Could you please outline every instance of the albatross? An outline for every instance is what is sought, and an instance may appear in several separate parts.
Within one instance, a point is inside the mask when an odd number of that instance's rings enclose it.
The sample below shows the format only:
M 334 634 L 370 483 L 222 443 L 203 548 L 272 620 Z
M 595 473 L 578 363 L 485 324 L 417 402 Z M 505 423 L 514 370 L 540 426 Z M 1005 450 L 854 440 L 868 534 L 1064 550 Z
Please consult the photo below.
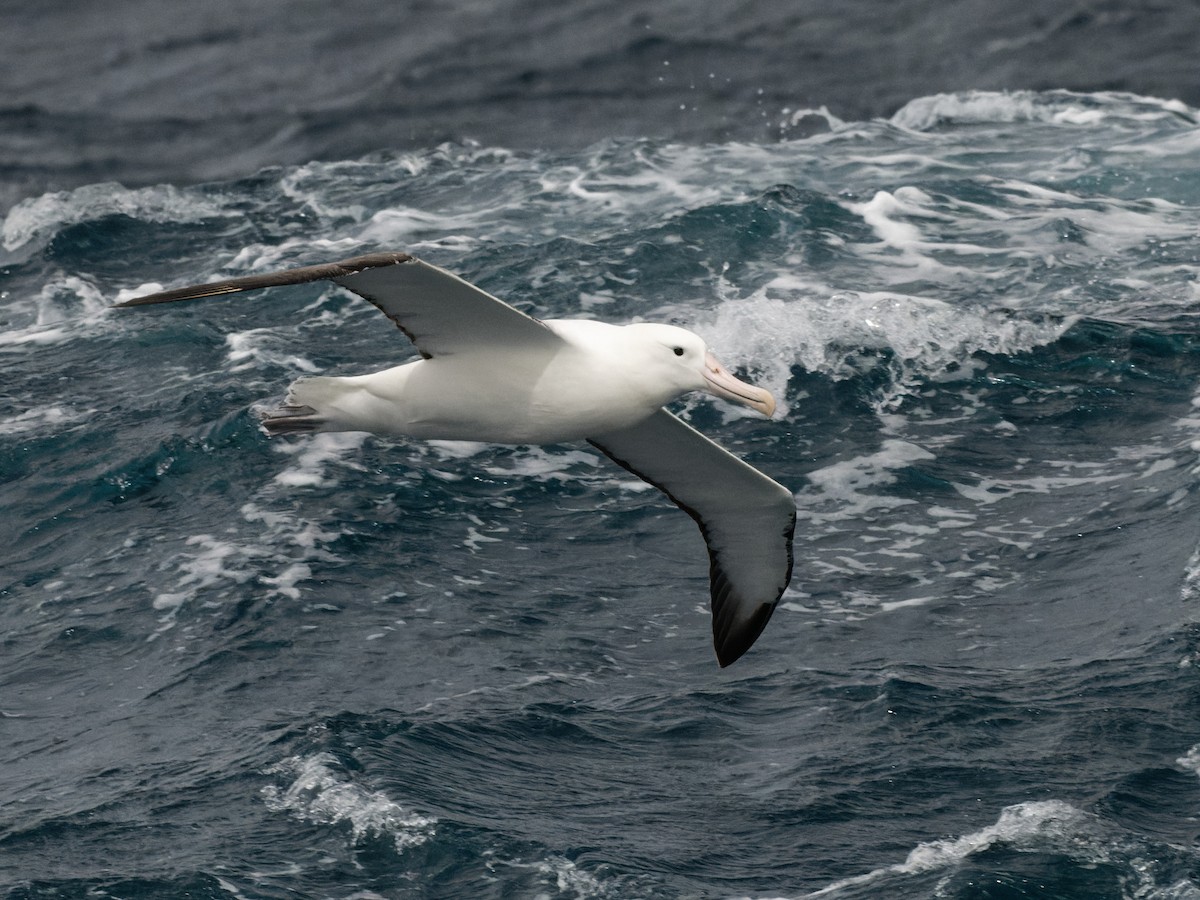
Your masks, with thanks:
M 403 252 L 384 252 L 344 260 L 153 293 L 115 304 L 124 308 L 227 295 L 256 289 L 328 280 L 371 302 L 411 340 L 422 358 L 364 375 L 304 377 L 291 384 L 282 406 L 263 415 L 262 425 L 270 436 L 330 431 L 357 431 L 422 439 L 463 440 L 522 445 L 586 440 L 619 465 L 658 489 L 696 521 L 708 547 L 714 649 L 720 666 L 726 667 L 744 654 L 761 634 L 791 578 L 796 508 L 792 492 L 688 426 L 663 405 L 697 389 L 772 416 L 776 403 L 769 392 L 732 376 L 694 332 L 672 325 L 639 323 L 622 326 L 584 319 L 539 320 L 522 312 L 449 272 Z

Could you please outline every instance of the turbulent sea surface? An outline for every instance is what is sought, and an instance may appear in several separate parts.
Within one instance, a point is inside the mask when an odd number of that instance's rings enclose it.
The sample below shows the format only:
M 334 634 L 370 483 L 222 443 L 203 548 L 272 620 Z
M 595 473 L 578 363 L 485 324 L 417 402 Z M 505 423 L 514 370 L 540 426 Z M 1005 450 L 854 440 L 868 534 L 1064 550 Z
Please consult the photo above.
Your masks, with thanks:
M 289 167 L 198 186 L 94 184 L 28 198 L 9 210 L 0 230 L 0 498 L 0 888 L 5 897 L 1086 898 L 1200 899 L 1200 173 L 1200 113 L 1182 104 L 1129 95 L 1049 92 L 946 94 L 915 99 L 890 118 L 847 122 L 819 110 L 787 113 L 806 136 L 784 141 L 690 144 L 634 138 L 551 152 L 465 144 Z M 536 316 L 669 321 L 698 330 L 726 363 L 774 391 L 782 411 L 770 422 L 700 397 L 677 406 L 691 422 L 796 492 L 795 580 L 758 645 L 727 671 L 711 653 L 705 548 L 690 518 L 586 446 L 521 447 L 394 441 L 353 434 L 267 440 L 254 415 L 300 374 L 372 371 L 408 357 L 409 345 L 371 306 L 323 283 L 142 311 L 107 308 L 138 292 L 374 251 L 400 248 L 447 267 Z

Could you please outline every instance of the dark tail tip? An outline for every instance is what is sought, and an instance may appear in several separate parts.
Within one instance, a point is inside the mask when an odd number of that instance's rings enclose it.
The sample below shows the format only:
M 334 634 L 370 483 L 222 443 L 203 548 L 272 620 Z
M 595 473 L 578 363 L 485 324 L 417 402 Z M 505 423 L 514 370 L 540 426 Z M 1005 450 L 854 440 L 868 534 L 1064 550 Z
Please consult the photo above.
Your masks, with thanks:
M 324 421 L 313 407 L 299 405 L 287 405 L 261 413 L 260 423 L 266 432 L 272 437 L 281 435 L 313 433 L 319 430 Z

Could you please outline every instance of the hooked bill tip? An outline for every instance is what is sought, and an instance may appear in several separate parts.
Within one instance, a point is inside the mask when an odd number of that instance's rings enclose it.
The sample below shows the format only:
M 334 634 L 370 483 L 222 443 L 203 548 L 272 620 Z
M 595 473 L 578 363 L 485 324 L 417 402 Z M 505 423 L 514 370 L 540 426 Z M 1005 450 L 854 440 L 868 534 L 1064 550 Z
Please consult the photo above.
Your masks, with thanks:
M 707 385 L 707 390 L 714 395 L 742 404 L 761 412 L 768 418 L 774 414 L 776 407 L 775 399 L 769 391 L 738 379 L 722 366 L 711 353 L 707 354 L 703 372 Z

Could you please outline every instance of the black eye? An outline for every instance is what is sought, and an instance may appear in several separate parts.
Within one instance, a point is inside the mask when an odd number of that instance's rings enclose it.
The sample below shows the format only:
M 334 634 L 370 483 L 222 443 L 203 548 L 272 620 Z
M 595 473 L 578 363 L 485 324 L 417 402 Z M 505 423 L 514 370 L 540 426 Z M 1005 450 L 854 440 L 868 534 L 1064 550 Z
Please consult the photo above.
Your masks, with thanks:
M 681 347 L 677 346 L 673 348 L 673 352 L 677 357 L 684 355 L 685 350 Z

